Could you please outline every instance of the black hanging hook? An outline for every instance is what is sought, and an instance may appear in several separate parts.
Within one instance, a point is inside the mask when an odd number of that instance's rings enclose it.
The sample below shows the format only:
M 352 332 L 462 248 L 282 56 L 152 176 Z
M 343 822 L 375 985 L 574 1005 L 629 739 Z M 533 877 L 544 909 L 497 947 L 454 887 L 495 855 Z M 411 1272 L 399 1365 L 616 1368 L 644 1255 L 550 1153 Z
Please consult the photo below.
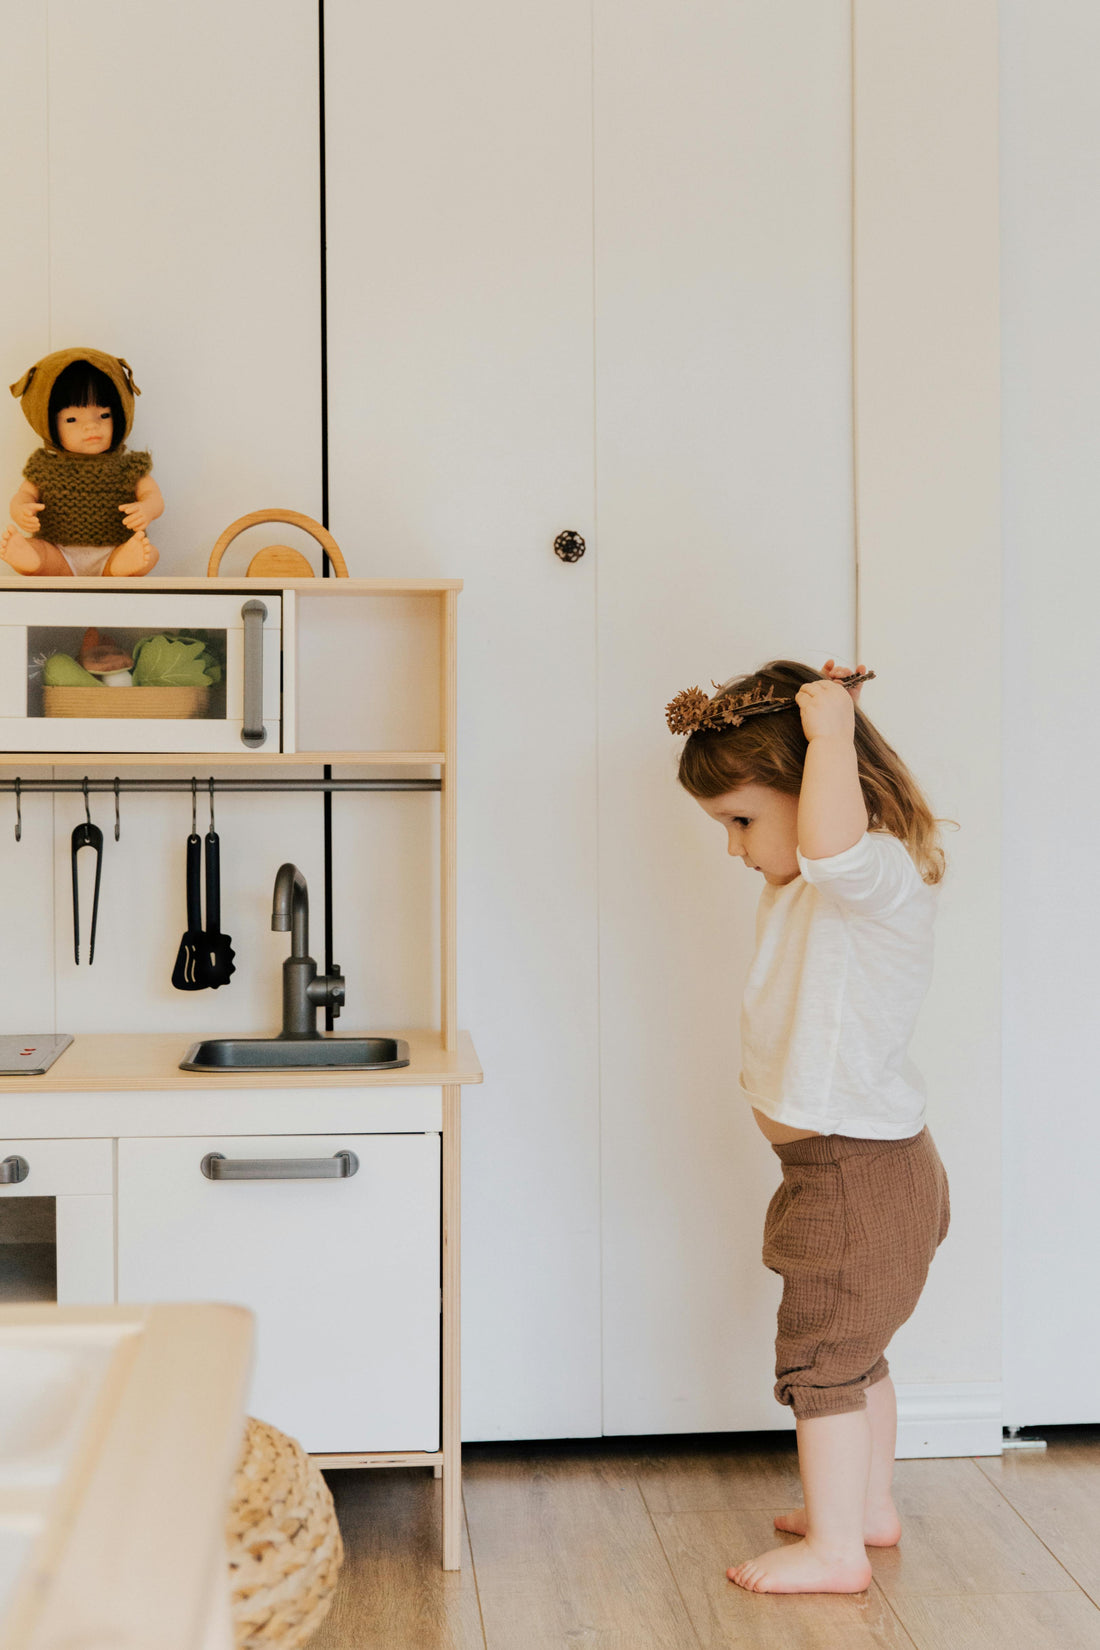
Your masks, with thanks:
M 193 775 L 191 779 L 192 811 L 192 815 L 191 836 L 197 836 L 197 778 Z
M 115 819 L 114 832 L 114 838 L 117 843 L 120 839 L 120 779 L 116 776 L 114 780 Z
M 22 836 L 21 793 L 21 778 L 16 777 L 14 784 L 16 803 L 16 813 L 15 840 L 20 843 Z
M 215 784 L 213 776 L 210 776 L 208 780 L 209 792 L 209 829 L 210 833 L 216 833 L 214 800 Z

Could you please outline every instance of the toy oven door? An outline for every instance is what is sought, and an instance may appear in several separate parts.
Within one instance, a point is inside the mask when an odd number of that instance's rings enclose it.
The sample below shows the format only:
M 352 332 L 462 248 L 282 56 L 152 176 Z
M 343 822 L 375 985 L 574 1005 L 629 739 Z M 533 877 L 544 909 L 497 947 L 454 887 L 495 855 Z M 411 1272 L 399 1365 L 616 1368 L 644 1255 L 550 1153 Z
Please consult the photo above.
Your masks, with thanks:
M 276 593 L 214 595 L 147 591 L 118 593 L 5 590 L 0 593 L 0 749 L 12 752 L 150 752 L 270 754 L 280 750 L 282 596 Z

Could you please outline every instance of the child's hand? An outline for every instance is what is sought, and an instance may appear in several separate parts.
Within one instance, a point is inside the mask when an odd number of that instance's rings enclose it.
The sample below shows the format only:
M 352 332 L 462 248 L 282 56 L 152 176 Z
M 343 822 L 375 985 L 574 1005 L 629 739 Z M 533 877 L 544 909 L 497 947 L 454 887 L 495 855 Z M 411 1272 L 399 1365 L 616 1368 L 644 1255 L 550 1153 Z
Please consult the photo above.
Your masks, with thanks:
M 830 658 L 823 667 L 822 674 L 829 678 L 852 675 L 850 667 L 837 665 L 834 660 Z M 862 686 L 862 682 L 847 688 L 854 702 L 858 702 Z M 861 675 L 865 672 L 867 667 L 861 665 L 856 668 Z
M 38 532 L 39 526 L 38 515 L 45 507 L 44 503 L 25 503 L 15 509 L 12 513 L 15 523 L 25 535 L 32 536 Z
M 123 514 L 123 524 L 133 532 L 144 529 L 154 520 L 154 512 L 146 501 L 136 499 L 131 502 L 123 504 L 118 507 Z
M 827 680 L 804 683 L 794 698 L 801 714 L 803 731 L 808 742 L 820 737 L 831 737 L 850 741 L 854 739 L 855 711 L 852 694 L 837 682 Z

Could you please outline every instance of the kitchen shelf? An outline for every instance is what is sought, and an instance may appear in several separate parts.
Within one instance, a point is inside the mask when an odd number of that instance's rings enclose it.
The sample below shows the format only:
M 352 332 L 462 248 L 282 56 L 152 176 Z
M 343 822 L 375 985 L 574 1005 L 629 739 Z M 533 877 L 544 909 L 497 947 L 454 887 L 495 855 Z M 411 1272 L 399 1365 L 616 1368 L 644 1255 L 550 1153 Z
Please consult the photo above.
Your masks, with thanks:
M 102 576 L 92 579 L 25 577 L 0 578 L 0 590 L 19 589 L 104 592 L 107 587 L 126 594 L 163 593 L 167 591 L 197 592 L 221 594 L 241 592 L 259 595 L 266 591 L 294 590 L 306 595 L 345 597 L 357 595 L 427 595 L 462 591 L 463 580 L 433 579 L 390 580 L 385 579 L 249 578 L 243 576 L 214 578 L 198 577 L 150 576 L 140 579 L 105 580 Z
M 128 767 L 174 767 L 197 773 L 210 769 L 234 767 L 250 769 L 259 763 L 278 768 L 306 767 L 326 764 L 336 766 L 446 766 L 446 754 L 442 751 L 390 751 L 368 752 L 328 751 L 265 754 L 241 752 L 187 753 L 109 752 L 105 753 L 55 752 L 0 752 L 0 766 L 17 771 L 48 767 L 74 768 L 83 771 L 95 768 L 120 769 Z

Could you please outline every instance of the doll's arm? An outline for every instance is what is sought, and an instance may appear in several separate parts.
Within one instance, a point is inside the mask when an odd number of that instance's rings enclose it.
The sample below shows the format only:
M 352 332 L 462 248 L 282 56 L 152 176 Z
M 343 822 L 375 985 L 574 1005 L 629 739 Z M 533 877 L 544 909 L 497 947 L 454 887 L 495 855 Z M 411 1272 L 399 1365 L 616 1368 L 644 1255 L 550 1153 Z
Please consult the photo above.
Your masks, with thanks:
M 38 515 L 45 506 L 39 502 L 40 495 L 36 485 L 25 479 L 10 502 L 10 511 L 11 519 L 22 532 L 28 535 L 34 535 L 39 529 Z
M 163 513 L 165 506 L 160 490 L 151 474 L 146 474 L 136 484 L 134 501 L 119 506 L 125 527 L 133 532 L 146 527 Z

